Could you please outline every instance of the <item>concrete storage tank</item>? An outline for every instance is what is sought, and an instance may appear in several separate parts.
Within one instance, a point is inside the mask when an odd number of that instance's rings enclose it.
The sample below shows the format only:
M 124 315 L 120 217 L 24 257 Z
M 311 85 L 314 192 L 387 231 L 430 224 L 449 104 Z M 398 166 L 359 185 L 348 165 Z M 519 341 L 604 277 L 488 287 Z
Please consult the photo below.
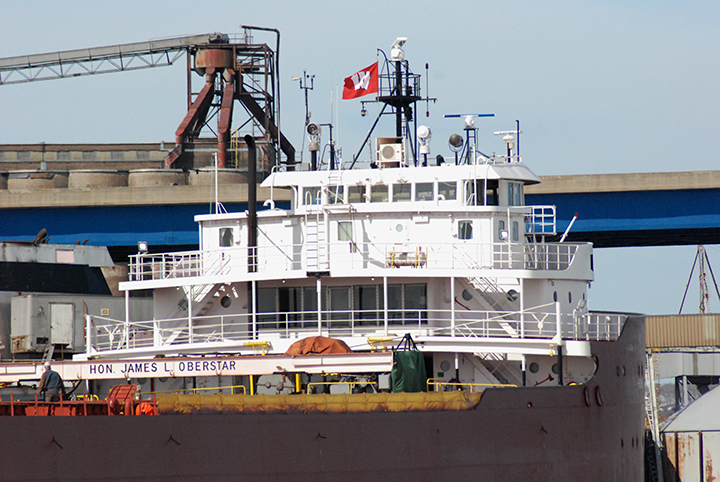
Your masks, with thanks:
M 128 186 L 128 171 L 108 170 L 73 170 L 69 174 L 68 188 L 73 189 L 102 188 L 105 187 L 123 187 Z
M 139 169 L 129 171 L 128 184 L 129 187 L 162 187 L 180 185 L 186 185 L 186 175 L 184 171 L 180 169 Z

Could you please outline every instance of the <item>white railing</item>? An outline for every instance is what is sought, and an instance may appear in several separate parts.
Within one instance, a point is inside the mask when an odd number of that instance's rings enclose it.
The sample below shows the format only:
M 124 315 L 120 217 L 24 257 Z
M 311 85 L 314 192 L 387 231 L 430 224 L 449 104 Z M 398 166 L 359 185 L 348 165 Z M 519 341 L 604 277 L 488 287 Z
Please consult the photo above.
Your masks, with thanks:
M 128 322 L 97 316 L 88 316 L 86 332 L 90 334 L 87 353 L 116 352 L 139 348 L 153 348 L 159 350 L 179 345 L 199 345 L 216 342 L 241 344 L 255 340 L 273 338 L 301 338 L 318 335 L 341 338 L 383 335 L 390 331 L 412 332 L 418 336 L 444 337 L 557 340 L 558 331 L 564 340 L 599 341 L 614 341 L 620 334 L 627 316 L 619 314 L 561 314 L 558 324 L 557 311 L 553 311 L 554 303 L 523 312 L 465 310 L 456 312 L 456 319 L 453 327 L 451 310 L 397 309 L 389 310 L 386 330 L 384 310 L 363 310 L 321 311 L 321 320 L 317 319 L 317 312 L 293 312 L 249 314 L 202 316 L 193 317 L 190 322 L 185 318 L 132 322 Z
M 444 270 L 453 269 L 517 269 L 558 271 L 567 269 L 573 261 L 579 245 L 567 243 L 409 243 L 397 244 L 359 243 L 351 242 L 328 243 L 327 255 L 330 268 L 359 270 L 372 268 Z M 137 281 L 206 276 L 216 274 L 242 275 L 248 273 L 248 250 L 245 246 L 225 249 L 161 254 L 143 254 L 130 256 L 129 281 Z M 279 276 L 281 272 L 309 270 L 307 248 L 305 244 L 283 245 L 272 245 L 256 247 L 257 257 L 256 271 L 271 273 Z
M 527 214 L 526 230 L 528 234 L 549 235 L 556 235 L 556 217 L 555 206 L 539 205 L 537 206 L 526 206 L 529 210 Z
M 129 281 L 135 281 L 195 277 L 205 276 L 211 274 L 225 273 L 230 263 L 231 257 L 228 250 L 218 251 L 198 251 L 152 254 L 145 254 L 131 255 L 129 263 Z

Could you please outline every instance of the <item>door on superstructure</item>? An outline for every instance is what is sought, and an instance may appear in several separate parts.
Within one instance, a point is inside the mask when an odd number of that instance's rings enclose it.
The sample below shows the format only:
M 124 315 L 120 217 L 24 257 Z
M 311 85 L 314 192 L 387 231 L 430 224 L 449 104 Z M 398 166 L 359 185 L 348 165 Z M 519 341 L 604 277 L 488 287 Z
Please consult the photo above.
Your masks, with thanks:
M 74 307 L 73 303 L 50 303 L 50 343 L 54 345 L 62 345 L 72 347 L 73 343 Z
M 351 291 L 350 287 L 330 287 L 329 291 L 330 326 L 331 328 L 350 327 L 352 322 L 351 301 Z

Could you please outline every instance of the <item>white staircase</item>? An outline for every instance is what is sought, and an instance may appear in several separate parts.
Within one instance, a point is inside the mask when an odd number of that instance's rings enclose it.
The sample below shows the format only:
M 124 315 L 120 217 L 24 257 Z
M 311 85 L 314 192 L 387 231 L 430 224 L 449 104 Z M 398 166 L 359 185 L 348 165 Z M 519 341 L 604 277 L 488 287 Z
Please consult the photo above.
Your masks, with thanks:
M 493 281 L 487 278 L 467 278 L 468 283 L 472 289 L 472 293 L 477 296 L 482 300 L 481 304 L 486 304 L 489 311 L 501 311 L 514 312 L 518 310 L 510 304 L 506 293 Z M 516 338 L 520 337 L 518 331 L 508 322 L 498 319 L 497 322 L 509 336 Z

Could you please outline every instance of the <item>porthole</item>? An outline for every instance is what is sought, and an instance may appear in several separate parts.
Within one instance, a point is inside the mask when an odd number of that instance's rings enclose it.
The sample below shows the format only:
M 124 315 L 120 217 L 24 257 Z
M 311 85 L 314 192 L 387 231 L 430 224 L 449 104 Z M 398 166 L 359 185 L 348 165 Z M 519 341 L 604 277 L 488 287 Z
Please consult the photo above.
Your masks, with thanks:
M 443 372 L 445 372 L 449 371 L 451 366 L 449 362 L 446 360 L 445 360 L 441 362 L 440 367 Z
M 572 293 L 570 292 L 568 292 L 568 297 L 569 303 L 572 303 Z
M 533 362 L 531 362 L 528 368 L 531 373 L 537 373 L 539 370 L 539 366 L 537 363 Z
M 552 368 L 551 369 L 554 374 L 558 374 L 559 372 L 559 368 L 558 364 L 553 364 Z
M 462 294 L 462 298 L 467 301 L 469 301 L 473 299 L 473 295 L 466 290 L 463 290 Z
M 553 294 L 553 301 L 556 302 L 558 301 L 558 297 L 557 292 L 556 290 Z
M 221 299 L 220 303 L 223 308 L 229 308 L 233 300 L 228 296 L 227 295 L 222 298 Z

